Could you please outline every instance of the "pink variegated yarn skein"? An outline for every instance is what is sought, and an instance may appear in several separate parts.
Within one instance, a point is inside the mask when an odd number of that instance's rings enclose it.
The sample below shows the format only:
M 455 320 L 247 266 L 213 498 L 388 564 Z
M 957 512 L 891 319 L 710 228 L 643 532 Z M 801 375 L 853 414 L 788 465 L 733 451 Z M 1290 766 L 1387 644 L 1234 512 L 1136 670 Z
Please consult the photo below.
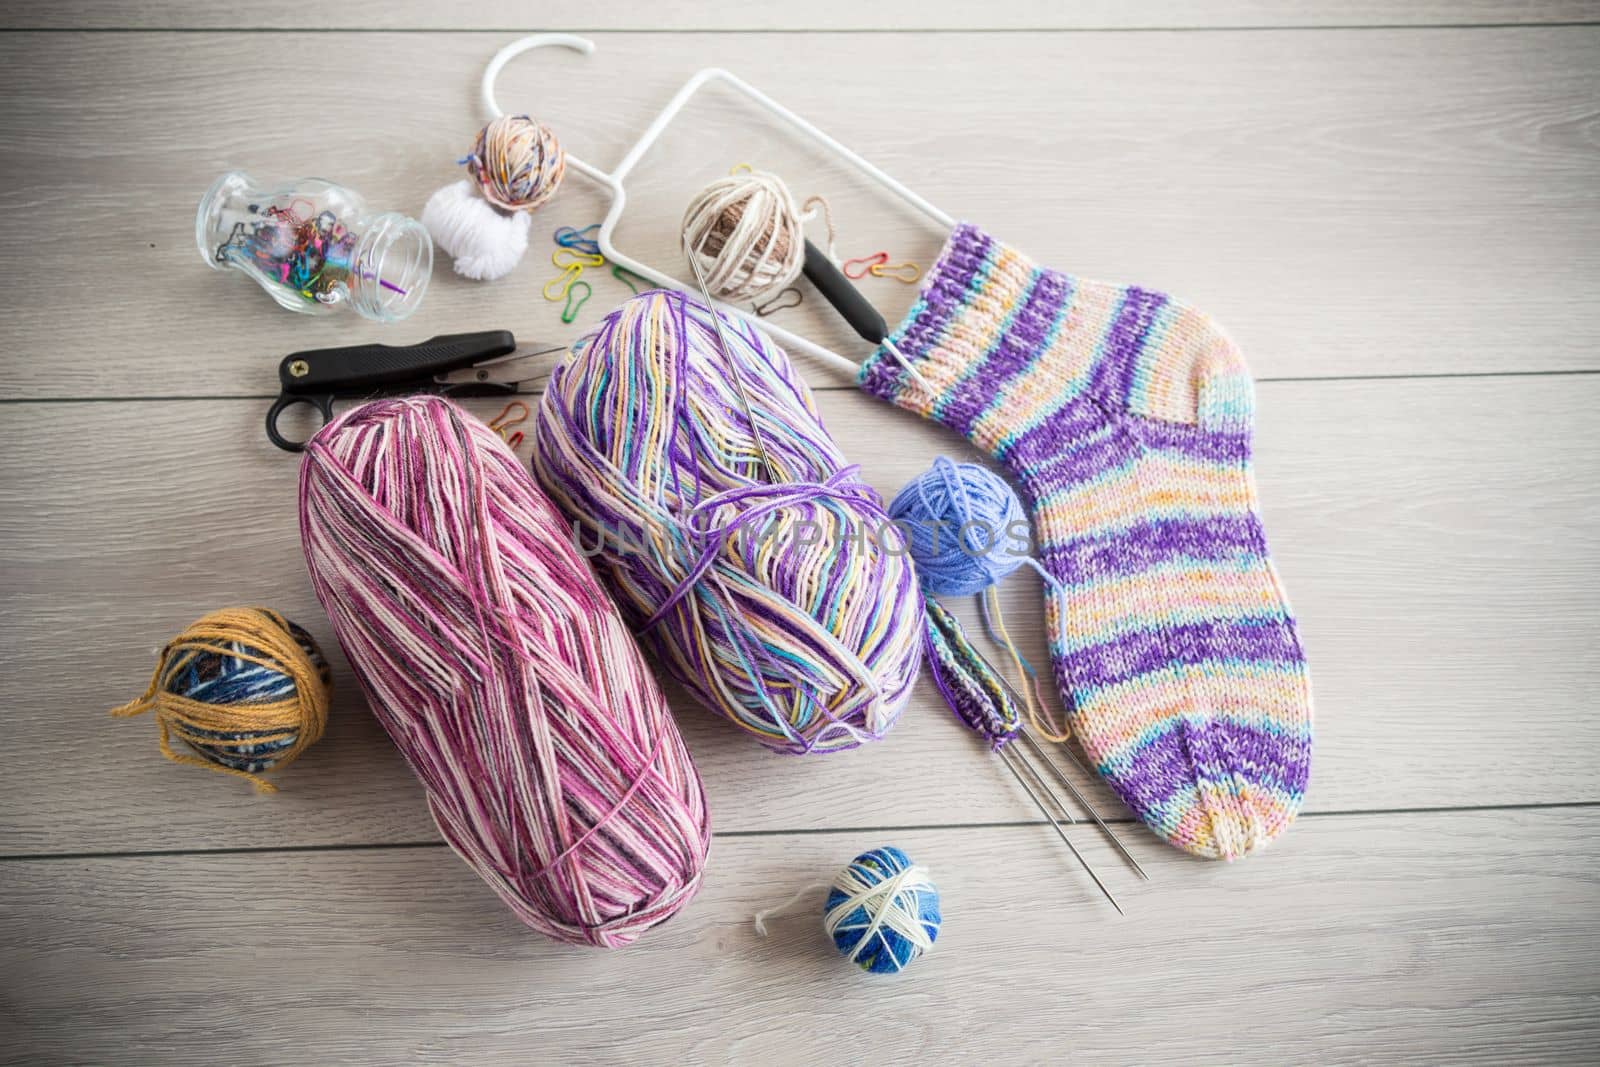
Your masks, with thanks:
M 621 618 L 574 545 L 569 527 L 496 433 L 454 405 L 435 397 L 370 402 L 333 420 L 308 443 L 301 471 L 300 520 L 304 551 L 314 587 L 369 702 L 425 788 L 429 807 L 443 837 L 527 925 L 562 942 L 621 947 L 684 907 L 700 886 L 710 835 L 702 784 L 660 692 Z

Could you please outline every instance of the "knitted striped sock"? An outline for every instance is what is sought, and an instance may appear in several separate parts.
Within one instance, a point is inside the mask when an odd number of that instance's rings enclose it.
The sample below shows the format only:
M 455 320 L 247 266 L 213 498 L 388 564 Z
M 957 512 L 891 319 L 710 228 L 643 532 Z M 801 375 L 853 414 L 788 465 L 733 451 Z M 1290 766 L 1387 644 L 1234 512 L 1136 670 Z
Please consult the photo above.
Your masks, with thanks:
M 1260 848 L 1288 827 L 1304 798 L 1311 755 L 1311 702 L 1307 668 L 1282 586 L 1268 556 L 1249 462 L 1253 405 L 1253 385 L 1238 349 L 1205 314 L 1159 293 L 1084 280 L 1041 268 L 969 224 L 954 231 L 915 306 L 890 339 L 933 388 L 930 392 L 881 351 L 861 369 L 864 390 L 954 429 L 1002 462 L 1019 481 L 1034 518 L 1039 560 L 1059 585 L 1046 604 L 1052 656 L 1069 723 L 1098 770 L 1134 812 L 1165 840 L 1199 856 L 1232 859 Z

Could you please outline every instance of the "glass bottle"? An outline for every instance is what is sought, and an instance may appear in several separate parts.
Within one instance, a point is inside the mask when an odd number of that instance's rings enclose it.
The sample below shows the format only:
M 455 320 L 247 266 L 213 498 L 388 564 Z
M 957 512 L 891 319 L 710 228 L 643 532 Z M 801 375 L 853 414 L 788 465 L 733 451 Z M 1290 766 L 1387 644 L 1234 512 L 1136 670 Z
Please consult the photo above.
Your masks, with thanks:
M 282 306 L 302 313 L 322 313 L 348 303 L 362 316 L 382 322 L 398 321 L 411 314 L 420 303 L 431 274 L 433 249 L 428 233 L 419 222 L 398 213 L 371 214 L 361 196 L 341 186 L 318 179 L 304 179 L 275 188 L 262 188 L 243 172 L 224 173 L 200 202 L 196 220 L 196 239 L 202 257 L 216 269 L 234 268 L 256 280 Z

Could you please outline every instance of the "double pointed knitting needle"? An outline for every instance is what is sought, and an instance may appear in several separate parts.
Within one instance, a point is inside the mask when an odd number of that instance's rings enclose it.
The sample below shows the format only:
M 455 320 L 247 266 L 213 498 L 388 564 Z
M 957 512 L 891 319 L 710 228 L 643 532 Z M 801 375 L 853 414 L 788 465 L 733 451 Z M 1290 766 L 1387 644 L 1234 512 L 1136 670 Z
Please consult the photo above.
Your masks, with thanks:
M 1049 757 L 1034 739 L 1025 725 L 1020 725 L 1015 732 L 1042 763 L 1047 766 L 1058 781 L 1064 786 L 1116 849 L 1133 867 L 1142 878 L 1148 881 L 1149 876 L 1116 834 L 1103 820 L 1095 808 L 1053 759 Z M 998 683 L 1016 704 L 1026 706 L 1028 702 L 975 646 L 972 651 L 988 668 Z M 1072 751 L 1063 742 L 1060 746 L 1079 769 L 1088 772 Z M 1048 790 L 1062 812 L 1071 816 L 1063 801 L 1053 790 Z
M 1114 908 L 1123 915 L 1120 905 L 1062 828 L 1061 823 L 1039 791 L 1018 770 L 1018 762 L 1054 800 L 1057 810 L 1070 824 L 1078 822 L 1064 801 L 1052 789 L 1020 749 L 1010 748 L 1010 742 L 1025 729 L 1022 717 L 1025 704 L 982 654 L 967 639 L 957 620 L 936 598 L 925 594 L 926 621 L 925 644 L 934 679 L 952 712 L 970 730 L 985 740 Z
M 721 315 L 709 290 L 696 253 L 685 235 L 684 242 L 685 251 L 715 330 L 729 373 L 735 384 L 753 439 L 770 482 L 776 484 L 779 480 L 778 474 L 765 447 L 741 373 L 731 354 L 731 348 L 723 327 Z
M 1025 727 L 1018 734 L 1024 742 L 1064 786 L 1121 855 L 1125 858 L 1142 878 L 1148 881 L 1149 876 L 1116 834 L 1103 820 L 1095 808 L 1057 764 L 1033 738 Z M 1064 742 L 1058 747 L 1064 748 L 1067 755 L 1080 770 L 1085 770 L 1082 763 Z
M 1066 833 L 1057 818 L 1051 814 L 1043 799 L 1026 781 L 1012 762 L 1012 754 L 1002 747 L 997 751 L 1004 765 L 1045 816 L 1053 829 L 1066 845 L 1095 884 L 1120 915 L 1126 915 L 1116 899 Z M 1048 787 L 1038 773 L 1019 753 L 1016 757 L 1042 787 L 1048 791 Z

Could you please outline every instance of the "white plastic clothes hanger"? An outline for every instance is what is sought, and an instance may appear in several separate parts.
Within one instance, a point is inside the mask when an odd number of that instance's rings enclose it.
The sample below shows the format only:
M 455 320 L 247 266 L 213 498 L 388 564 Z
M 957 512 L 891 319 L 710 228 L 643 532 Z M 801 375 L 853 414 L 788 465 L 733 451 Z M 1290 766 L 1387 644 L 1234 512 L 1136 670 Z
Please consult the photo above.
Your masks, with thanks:
M 626 205 L 625 179 L 696 92 L 712 82 L 723 82 L 841 158 L 917 210 L 948 233 L 956 224 L 950 216 L 814 125 L 726 70 L 708 67 L 695 73 L 679 90 L 610 173 L 566 152 L 567 165 L 609 190 L 610 205 L 599 232 L 598 244 L 606 259 L 657 284 L 691 294 L 699 291 L 693 286 L 621 253 L 611 240 Z M 596 47 L 589 39 L 569 34 L 549 33 L 526 36 L 502 48 L 485 67 L 481 83 L 482 104 L 492 119 L 504 115 L 493 94 L 497 77 L 510 60 L 535 48 L 559 46 L 590 55 Z M 717 308 L 750 321 L 794 350 L 805 351 L 853 377 L 859 372 L 859 363 L 731 304 L 716 300 Z M 905 365 L 905 358 L 886 341 L 887 350 Z M 906 367 L 920 380 L 913 367 Z

